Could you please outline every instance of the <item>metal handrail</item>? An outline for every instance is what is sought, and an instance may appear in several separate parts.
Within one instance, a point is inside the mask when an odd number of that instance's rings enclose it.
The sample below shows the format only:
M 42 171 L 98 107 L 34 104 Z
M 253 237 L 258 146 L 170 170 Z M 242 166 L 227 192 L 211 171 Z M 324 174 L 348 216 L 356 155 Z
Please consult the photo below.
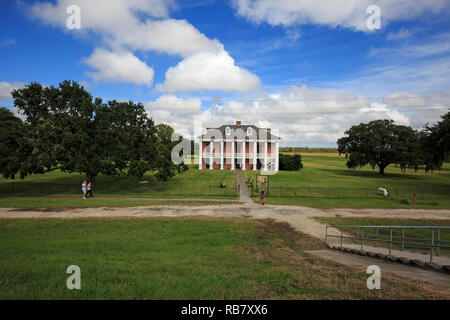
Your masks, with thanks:
M 436 248 L 436 256 L 440 256 L 440 248 L 450 248 L 450 241 L 441 240 L 440 237 L 441 230 L 450 230 L 450 226 L 375 226 L 359 225 L 355 226 L 343 225 L 338 226 L 334 225 L 327 225 L 325 239 L 326 243 L 328 243 L 328 237 L 340 238 L 341 249 L 343 246 L 343 239 L 352 239 L 361 241 L 361 250 L 363 250 L 364 244 L 364 240 L 371 241 L 376 241 L 376 248 L 379 242 L 384 242 L 389 243 L 389 256 L 392 252 L 392 244 L 401 244 L 401 251 L 404 251 L 405 244 L 408 245 L 430 247 L 430 263 L 432 263 L 433 259 L 434 248 Z M 431 230 L 431 238 L 405 237 L 405 230 L 410 230 L 413 229 Z M 345 228 L 357 228 L 357 236 L 352 236 L 344 235 Z M 364 234 L 365 229 L 376 229 L 376 237 L 366 236 Z M 328 228 L 333 228 L 340 231 L 340 235 L 328 235 Z M 389 229 L 389 235 L 380 235 L 379 230 L 382 229 Z M 402 230 L 402 235 L 400 236 L 393 235 L 393 229 Z M 424 242 L 411 242 L 406 240 L 411 240 L 426 241 Z M 435 239 L 435 231 L 437 231 L 437 239 Z

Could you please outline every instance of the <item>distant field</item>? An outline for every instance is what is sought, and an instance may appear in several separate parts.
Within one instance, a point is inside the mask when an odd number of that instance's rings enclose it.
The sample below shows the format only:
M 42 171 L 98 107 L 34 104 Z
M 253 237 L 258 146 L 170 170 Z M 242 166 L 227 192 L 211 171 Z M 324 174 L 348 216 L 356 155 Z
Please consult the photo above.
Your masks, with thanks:
M 151 219 L 98 219 L 0 220 L 0 299 L 219 299 L 450 299 L 450 293 L 441 288 L 393 278 L 388 275 L 383 275 L 382 290 L 367 290 L 366 283 L 368 276 L 363 268 L 353 268 L 308 255 L 303 251 L 324 248 L 323 242 L 293 231 L 287 224 L 278 224 L 269 220 L 253 221 L 237 219 L 190 218 L 157 218 Z M 66 286 L 67 275 L 66 270 L 69 265 L 78 265 L 81 270 L 81 290 L 69 290 Z
M 281 171 L 277 174 L 270 177 L 270 184 L 269 193 L 266 199 L 266 203 L 273 204 L 298 205 L 315 207 L 396 208 L 423 208 L 450 209 L 450 164 L 446 163 L 442 170 L 427 174 L 423 169 L 416 172 L 409 170 L 402 174 L 400 168 L 392 165 L 387 168 L 385 176 L 379 176 L 377 170 L 373 170 L 368 166 L 361 169 L 351 170 L 346 167 L 346 160 L 344 156 L 340 156 L 336 153 L 303 153 L 302 157 L 304 168 L 296 172 Z M 391 194 L 387 197 L 376 194 L 376 190 L 381 185 L 385 185 Z M 259 172 L 249 171 L 244 171 L 245 178 L 250 177 L 254 179 Z M 417 203 L 413 204 L 413 192 L 417 193 Z M 255 200 L 259 197 L 255 194 Z
M 192 197 L 201 198 L 236 198 L 236 177 L 235 172 L 229 171 L 220 171 L 198 170 L 197 167 L 192 165 L 188 171 L 177 175 L 168 182 L 158 181 L 153 174 L 148 173 L 140 180 L 148 183 L 141 183 L 138 179 L 133 177 L 107 176 L 101 175 L 97 177 L 93 195 L 103 196 L 144 197 L 166 198 L 177 197 L 188 198 Z M 5 197 L 12 195 L 21 196 L 70 195 L 81 195 L 81 184 L 85 177 L 77 173 L 69 174 L 56 171 L 42 175 L 33 175 L 24 179 L 8 180 L 0 177 L 0 195 Z M 227 187 L 223 188 L 218 187 L 221 179 L 226 183 Z

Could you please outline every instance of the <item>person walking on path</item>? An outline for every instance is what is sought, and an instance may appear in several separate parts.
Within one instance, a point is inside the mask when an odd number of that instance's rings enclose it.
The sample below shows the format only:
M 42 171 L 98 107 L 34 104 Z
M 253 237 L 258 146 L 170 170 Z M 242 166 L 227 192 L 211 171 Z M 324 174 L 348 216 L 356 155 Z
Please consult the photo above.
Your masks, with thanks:
M 85 195 L 86 199 L 89 193 L 91 198 L 93 198 L 94 197 L 92 191 L 92 184 L 90 181 L 87 185 L 87 189 L 86 196 Z
M 83 181 L 82 185 L 83 199 L 88 199 L 86 198 L 87 190 L 87 185 L 86 181 Z
M 264 205 L 265 191 L 264 187 L 262 187 L 261 190 L 261 195 L 260 200 L 262 205 Z

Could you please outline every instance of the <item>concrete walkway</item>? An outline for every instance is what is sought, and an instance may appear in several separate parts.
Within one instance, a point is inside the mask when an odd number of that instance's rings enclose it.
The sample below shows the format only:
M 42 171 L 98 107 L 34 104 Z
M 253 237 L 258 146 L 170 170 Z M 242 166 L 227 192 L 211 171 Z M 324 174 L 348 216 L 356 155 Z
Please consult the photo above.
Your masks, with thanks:
M 240 199 L 239 201 L 241 202 L 248 203 L 254 203 L 251 197 L 250 192 L 243 176 L 243 174 L 241 170 L 236 170 L 236 186 L 238 187 Z
M 417 260 L 421 261 L 425 263 L 430 261 L 430 253 L 426 254 L 419 252 L 414 252 L 407 250 L 402 251 L 400 250 L 392 249 L 391 255 L 398 258 L 402 257 L 411 260 Z M 364 245 L 363 250 L 365 251 L 384 254 L 385 256 L 389 256 L 389 248 Z M 442 265 L 450 265 L 450 257 L 441 255 L 436 257 L 436 249 L 433 256 L 432 262 Z M 345 244 L 344 242 L 343 247 L 346 248 L 361 250 L 361 244 Z
M 383 285 L 383 273 L 385 272 L 395 274 L 402 277 L 412 279 L 416 281 L 429 283 L 450 288 L 450 276 L 436 272 L 421 269 L 396 263 L 389 262 L 374 258 L 345 253 L 334 250 L 313 250 L 311 251 L 306 251 L 307 253 L 327 259 L 329 259 L 343 264 L 352 266 L 356 265 L 367 269 L 368 266 L 373 265 L 379 266 L 381 271 L 381 289 Z

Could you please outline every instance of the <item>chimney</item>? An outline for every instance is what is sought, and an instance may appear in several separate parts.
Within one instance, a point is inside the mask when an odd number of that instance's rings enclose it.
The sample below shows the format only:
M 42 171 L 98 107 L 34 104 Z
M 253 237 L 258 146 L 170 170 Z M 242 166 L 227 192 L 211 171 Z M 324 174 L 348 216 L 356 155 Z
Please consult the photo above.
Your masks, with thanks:
M 236 125 L 237 127 L 241 127 L 241 121 L 236 121 Z

